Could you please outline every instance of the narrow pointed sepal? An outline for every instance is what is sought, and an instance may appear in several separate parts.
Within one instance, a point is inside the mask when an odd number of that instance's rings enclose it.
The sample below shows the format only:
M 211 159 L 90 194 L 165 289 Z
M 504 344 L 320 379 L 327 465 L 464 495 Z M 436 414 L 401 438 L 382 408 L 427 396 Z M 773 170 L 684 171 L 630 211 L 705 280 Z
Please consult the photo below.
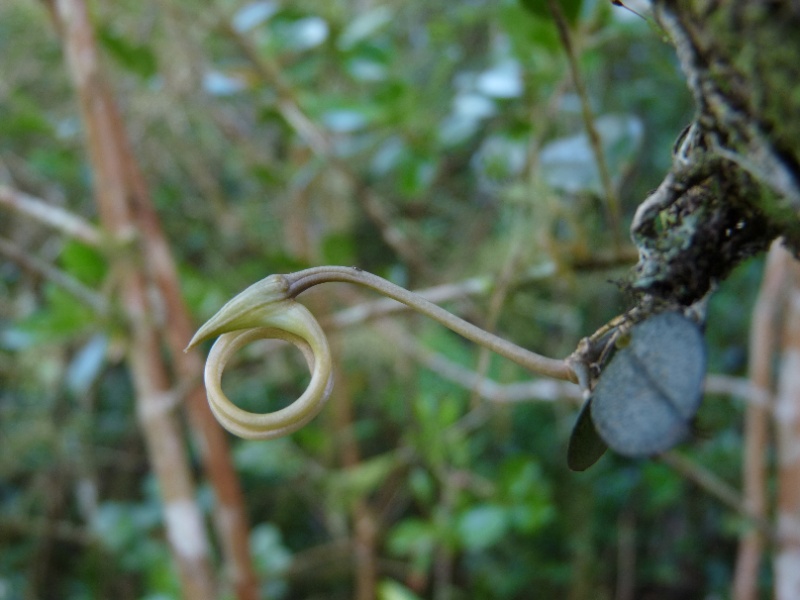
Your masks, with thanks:
M 279 274 L 274 274 L 252 285 L 233 298 L 228 302 L 195 333 L 185 350 L 188 351 L 203 341 L 230 332 L 261 327 L 273 326 L 275 318 L 285 310 L 287 303 L 294 301 L 288 294 L 289 285 L 284 276 Z

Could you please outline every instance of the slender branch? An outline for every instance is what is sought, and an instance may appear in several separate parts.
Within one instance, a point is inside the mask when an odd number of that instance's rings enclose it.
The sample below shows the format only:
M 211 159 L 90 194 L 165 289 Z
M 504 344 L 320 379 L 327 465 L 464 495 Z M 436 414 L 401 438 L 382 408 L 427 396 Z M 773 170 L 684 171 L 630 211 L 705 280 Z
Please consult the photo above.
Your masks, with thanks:
M 571 384 L 547 379 L 542 379 L 505 384 L 499 383 L 479 373 L 458 364 L 439 353 L 426 348 L 401 328 L 389 323 L 380 323 L 378 327 L 389 332 L 392 340 L 401 351 L 409 355 L 439 376 L 468 390 L 473 390 L 483 398 L 495 403 L 510 403 L 534 401 L 555 402 L 564 399 L 580 402 L 582 398 L 580 390 Z
M 766 454 L 769 447 L 769 415 L 773 405 L 773 363 L 778 344 L 778 331 L 777 318 L 781 311 L 781 298 L 787 291 L 787 272 L 792 256 L 775 241 L 769 251 L 760 291 L 753 312 L 750 336 L 749 371 L 752 390 L 745 415 L 743 460 L 742 473 L 744 501 L 752 513 L 766 519 L 768 502 L 767 496 L 768 478 Z M 736 600 L 752 600 L 758 597 L 758 575 L 763 559 L 764 539 L 758 530 L 748 530 L 741 534 L 734 573 L 733 596 Z
M 162 354 L 161 333 L 152 322 L 152 305 L 144 272 L 130 255 L 113 260 L 120 276 L 120 305 L 130 325 L 127 360 L 136 397 L 136 408 L 141 430 L 163 502 L 166 535 L 184 597 L 201 600 L 219 597 L 204 519 L 196 501 L 196 490 L 180 422 L 170 413 L 170 370 Z M 85 143 L 92 170 L 92 183 L 101 223 L 110 241 L 117 242 L 124 240 L 137 228 L 130 200 L 136 189 L 130 177 L 131 158 L 118 106 L 100 66 L 101 62 L 87 5 L 84 0 L 46 0 L 45 6 L 50 10 L 62 39 L 63 52 L 81 113 Z
M 55 539 L 73 544 L 84 546 L 89 546 L 97 543 L 97 536 L 87 528 L 73 523 L 64 518 L 49 524 L 46 519 L 30 517 L 26 515 L 16 515 L 8 516 L 4 515 L 0 520 L 0 533 L 6 538 L 9 533 L 22 535 L 30 539 L 38 539 L 46 532 Z
M 755 396 L 750 379 L 743 377 L 736 377 L 728 375 L 718 374 L 708 374 L 705 379 L 704 390 L 705 394 L 713 394 L 731 396 L 745 401 L 749 404 L 764 404 L 763 399 Z
M 606 199 L 606 207 L 614 245 L 616 250 L 622 246 L 621 233 L 621 213 L 620 204 L 612 183 L 609 170 L 602 147 L 601 140 L 596 128 L 589 98 L 584 81 L 581 75 L 571 33 L 568 24 L 561 8 L 556 0 L 547 0 L 548 6 L 556 24 L 560 39 L 565 51 L 573 81 L 580 100 L 582 116 L 598 170 Z
M 210 410 L 202 386 L 196 385 L 187 389 L 185 406 L 187 410 L 192 433 L 196 438 L 206 476 L 214 492 L 216 502 L 212 517 L 222 552 L 226 573 L 230 576 L 237 600 L 253 600 L 258 597 L 258 581 L 252 560 L 249 542 L 249 527 L 241 485 L 234 468 L 227 439 Z M 153 202 L 149 187 L 130 143 L 121 119 L 115 118 L 114 123 L 130 189 L 130 199 L 136 229 L 141 239 L 140 250 L 155 292 L 163 303 L 166 320 L 162 333 L 165 342 L 172 354 L 177 379 L 190 383 L 198 380 L 203 369 L 202 359 L 197 352 L 181 353 L 184 342 L 191 334 L 193 327 L 191 316 L 182 293 L 174 257 Z M 112 115 L 120 116 L 116 110 Z
M 510 290 L 519 260 L 520 238 L 517 234 L 512 250 L 505 261 L 489 299 L 487 316 L 483 324 L 487 331 L 494 331 L 504 303 Z M 490 351 L 486 348 L 480 348 L 475 369 L 476 375 L 485 379 L 491 358 Z M 470 405 L 474 406 L 477 401 L 478 391 L 474 388 L 471 392 Z
M 731 486 L 705 467 L 676 452 L 667 452 L 659 456 L 660 460 L 679 474 L 693 483 L 754 524 L 759 530 L 764 535 L 769 539 L 776 539 L 776 533 L 772 526 L 763 518 L 754 514 L 749 510 L 740 494 Z
M 780 600 L 794 598 L 797 587 L 797 573 L 800 568 L 798 550 L 800 546 L 800 462 L 798 458 L 800 454 L 800 263 L 790 258 L 784 272 L 783 283 L 786 287 L 786 295 L 779 326 L 781 355 L 778 364 L 772 415 L 772 423 L 776 439 L 774 459 L 776 476 L 775 487 L 775 520 L 779 536 L 773 555 L 774 564 L 776 597 Z
M 101 236 L 98 230 L 92 224 L 73 213 L 62 208 L 51 204 L 41 199 L 4 185 L 0 185 L 0 205 L 5 206 L 19 213 L 32 218 L 48 226 L 53 228 L 67 236 L 78 240 L 88 245 L 96 247 L 101 245 Z

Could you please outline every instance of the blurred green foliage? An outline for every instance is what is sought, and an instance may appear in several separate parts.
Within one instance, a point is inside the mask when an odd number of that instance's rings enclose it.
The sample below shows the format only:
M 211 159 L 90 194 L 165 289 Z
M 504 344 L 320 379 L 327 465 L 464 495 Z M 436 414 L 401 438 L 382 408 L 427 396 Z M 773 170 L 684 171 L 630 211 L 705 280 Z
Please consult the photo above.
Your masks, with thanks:
M 571 266 L 611 247 L 597 172 L 562 48 L 544 2 L 505 0 L 366 2 L 168 0 L 159 4 L 94 3 L 96 33 L 133 142 L 180 266 L 184 293 L 199 324 L 235 293 L 266 275 L 328 262 L 358 265 L 417 288 L 552 264 L 554 276 L 494 292 L 502 308 L 492 324 L 487 296 L 453 304 L 452 308 L 539 352 L 558 357 L 628 305 L 615 285 L 627 268 L 577 271 Z M 290 439 L 263 443 L 234 441 L 234 458 L 244 486 L 252 529 L 251 542 L 264 598 L 352 598 L 353 507 L 365 502 L 376 516 L 381 600 L 439 599 L 612 598 L 623 571 L 633 571 L 637 598 L 724 597 L 731 577 L 736 535 L 746 524 L 659 462 L 625 460 L 609 454 L 592 471 L 578 475 L 566 469 L 566 443 L 577 411 L 567 401 L 492 403 L 414 362 L 381 330 L 360 324 L 335 334 L 339 380 L 353 415 L 343 421 L 338 396 L 320 417 Z M 167 598 L 177 594 L 123 361 L 125 325 L 112 313 L 102 318 L 52 283 L 5 261 L 0 266 L 0 477 L 0 598 Z M 564 2 L 597 127 L 627 219 L 669 166 L 672 143 L 693 112 L 671 50 L 645 21 L 602 0 Z M 40 5 L 14 0 L 0 6 L 0 47 L 5 65 L 0 97 L 0 166 L 3 180 L 95 221 L 79 120 L 54 32 Z M 0 234 L 114 302 L 116 281 L 107 254 L 55 236 L 29 219 L 3 211 Z M 712 299 L 707 333 L 711 371 L 742 375 L 750 308 L 759 277 L 759 262 L 741 267 Z M 261 411 L 284 405 L 301 393 L 307 375 L 297 355 L 247 348 L 226 378 L 226 391 L 244 407 Z M 700 411 L 699 434 L 684 450 L 731 483 L 740 469 L 739 402 L 711 396 Z M 395 320 L 425 347 L 470 370 L 479 365 L 478 350 L 435 326 L 399 315 Z M 370 201 L 378 201 L 426 268 L 410 264 L 370 214 Z M 310 295 L 308 305 L 327 313 L 366 298 L 332 286 L 328 296 Z M 502 383 L 526 380 L 520 369 L 491 358 L 485 374 Z M 341 460 L 346 439 L 357 443 L 361 459 L 354 466 Z M 246 55 L 236 36 L 246 39 L 261 64 Z

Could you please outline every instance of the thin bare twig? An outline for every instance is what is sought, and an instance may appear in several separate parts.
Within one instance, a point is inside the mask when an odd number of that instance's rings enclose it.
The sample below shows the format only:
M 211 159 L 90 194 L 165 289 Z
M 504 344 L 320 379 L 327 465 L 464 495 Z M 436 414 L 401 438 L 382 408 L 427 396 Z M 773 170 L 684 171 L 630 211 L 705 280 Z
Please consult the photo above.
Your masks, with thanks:
M 518 253 L 520 240 L 518 236 L 516 241 L 503 266 L 489 299 L 488 312 L 484 325 L 485 329 L 491 332 L 495 330 L 501 311 L 512 285 L 514 279 L 514 275 L 517 270 L 519 258 Z M 475 370 L 477 375 L 484 379 L 490 364 L 491 355 L 487 348 L 480 348 Z M 475 389 L 470 400 L 470 405 L 475 405 L 479 392 Z
M 605 196 L 605 203 L 615 249 L 620 249 L 622 245 L 621 210 L 619 200 L 613 186 L 610 175 L 601 140 L 597 130 L 589 98 L 579 66 L 569 26 L 559 4 L 556 0 L 547 0 L 549 9 L 555 21 L 561 42 L 565 51 L 575 88 L 580 100 L 583 121 L 595 159 Z
M 210 600 L 218 596 L 207 533 L 201 511 L 197 505 L 195 487 L 180 423 L 170 412 L 170 373 L 162 355 L 161 334 L 151 321 L 152 304 L 144 271 L 128 256 L 119 256 L 114 266 L 119 269 L 121 309 L 131 324 L 127 359 L 136 395 L 136 408 L 148 454 L 164 503 L 164 519 L 168 543 L 185 597 Z M 92 23 L 84 0 L 45 0 L 61 37 L 63 50 L 81 113 L 87 149 L 93 172 L 93 187 L 101 221 L 110 241 L 122 242 L 137 227 L 130 201 L 136 190 L 130 176 L 132 159 L 118 107 L 102 72 Z
M 383 298 L 378 300 L 365 302 L 340 311 L 322 321 L 323 325 L 338 329 L 347 327 L 378 318 L 410 310 L 408 306 L 390 298 Z M 444 284 L 413 292 L 430 302 L 437 303 L 461 299 L 466 297 L 488 293 L 492 289 L 496 277 L 492 275 L 483 275 L 466 279 L 459 282 Z M 548 278 L 556 274 L 556 267 L 554 263 L 548 262 L 541 265 L 532 267 L 514 279 L 514 286 Z
M 796 575 L 800 567 L 800 496 L 800 399 L 800 263 L 787 257 L 788 263 L 785 272 L 784 282 L 787 287 L 785 307 L 780 324 L 781 345 L 781 356 L 779 362 L 772 415 L 776 441 L 775 463 L 777 472 L 775 518 L 778 531 L 778 542 L 774 552 L 775 596 L 778 600 L 791 600 L 797 597 L 799 587 Z
M 731 396 L 745 401 L 749 403 L 760 402 L 763 404 L 763 400 L 755 398 L 750 380 L 746 378 L 719 374 L 707 374 L 704 386 L 704 393 L 709 394 Z
M 768 539 L 776 539 L 776 532 L 768 521 L 752 513 L 745 504 L 744 500 L 737 490 L 724 481 L 710 470 L 684 456 L 673 451 L 670 451 L 659 455 L 659 460 L 688 480 L 692 482 L 749 521 Z
M 110 313 L 110 307 L 107 299 L 68 274 L 54 267 L 48 263 L 30 254 L 30 252 L 20 247 L 9 240 L 0 237 L 0 253 L 5 255 L 23 268 L 38 275 L 60 287 L 93 310 L 98 316 L 105 317 Z
M 769 413 L 771 409 L 773 384 L 772 369 L 774 355 L 777 349 L 777 327 L 776 318 L 780 311 L 780 297 L 786 290 L 786 270 L 791 260 L 789 253 L 776 241 L 769 252 L 760 291 L 753 313 L 750 337 L 749 368 L 752 390 L 745 417 L 743 469 L 743 487 L 744 501 L 753 515 L 767 519 L 767 476 L 766 455 L 768 439 Z M 739 543 L 733 586 L 733 595 L 736 600 L 755 600 L 758 596 L 758 575 L 762 560 L 764 541 L 759 531 L 751 529 L 742 533 Z
M 101 236 L 97 228 L 90 223 L 75 214 L 60 207 L 52 205 L 41 199 L 4 185 L 0 185 L 0 204 L 53 228 L 71 238 L 76 239 L 88 245 L 96 247 L 101 245 Z
M 580 402 L 582 397 L 579 389 L 572 383 L 550 379 L 539 379 L 508 384 L 501 384 L 477 372 L 458 364 L 441 354 L 427 348 L 401 327 L 393 323 L 383 321 L 375 326 L 388 335 L 401 351 L 409 355 L 421 364 L 443 378 L 479 395 L 487 400 L 498 403 L 510 403 L 534 401 L 553 402 L 564 400 Z

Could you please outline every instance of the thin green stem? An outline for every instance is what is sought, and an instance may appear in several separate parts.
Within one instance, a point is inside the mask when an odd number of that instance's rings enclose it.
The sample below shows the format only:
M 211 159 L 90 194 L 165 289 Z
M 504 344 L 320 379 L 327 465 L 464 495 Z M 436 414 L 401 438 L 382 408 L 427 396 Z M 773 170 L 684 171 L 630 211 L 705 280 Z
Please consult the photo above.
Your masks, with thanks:
M 312 287 L 325 282 L 345 282 L 361 285 L 400 302 L 429 317 L 465 338 L 489 349 L 530 370 L 541 375 L 569 381 L 577 382 L 577 377 L 569 362 L 539 355 L 481 329 L 413 293 L 378 276 L 354 267 L 325 266 L 308 269 L 284 276 L 289 285 L 287 295 L 293 298 Z
M 547 0 L 548 6 L 556 24 L 560 39 L 565 51 L 574 85 L 580 101 L 584 124 L 595 159 L 604 193 L 606 197 L 606 207 L 614 245 L 615 249 L 619 251 L 622 247 L 621 232 L 621 213 L 620 204 L 612 183 L 609 170 L 602 147 L 601 140 L 596 128 L 589 98 L 580 70 L 569 26 L 561 8 L 556 0 Z

